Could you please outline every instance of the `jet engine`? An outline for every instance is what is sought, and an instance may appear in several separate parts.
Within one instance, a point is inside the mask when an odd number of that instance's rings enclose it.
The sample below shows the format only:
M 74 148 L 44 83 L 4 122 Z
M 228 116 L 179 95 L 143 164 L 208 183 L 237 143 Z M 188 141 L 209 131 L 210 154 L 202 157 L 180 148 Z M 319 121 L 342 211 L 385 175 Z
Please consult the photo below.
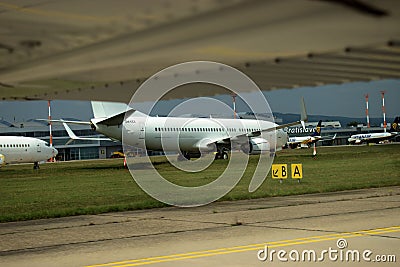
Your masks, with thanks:
M 5 156 L 1 154 L 0 155 L 0 167 L 4 166 L 5 164 Z
M 265 153 L 270 152 L 270 145 L 268 141 L 262 138 L 256 137 L 258 138 L 250 138 L 248 143 L 241 146 L 241 150 L 245 153 L 251 155 L 257 155 Z
M 196 146 L 200 152 L 200 153 L 205 152 L 212 152 L 217 150 L 217 147 L 215 143 L 211 140 L 208 138 L 204 138 L 198 142 Z

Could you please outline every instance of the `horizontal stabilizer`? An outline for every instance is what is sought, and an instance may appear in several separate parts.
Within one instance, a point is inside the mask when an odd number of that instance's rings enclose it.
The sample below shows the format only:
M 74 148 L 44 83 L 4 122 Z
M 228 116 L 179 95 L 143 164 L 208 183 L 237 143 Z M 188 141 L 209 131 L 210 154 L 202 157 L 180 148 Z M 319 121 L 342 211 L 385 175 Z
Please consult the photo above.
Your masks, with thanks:
M 77 140 L 81 140 L 98 141 L 113 141 L 109 138 L 98 138 L 92 137 L 94 138 L 86 137 L 80 137 L 76 136 L 74 132 L 72 130 L 67 124 L 68 123 L 63 122 L 63 125 L 68 134 L 71 139 L 66 143 L 66 145 L 70 144 L 72 141 Z
M 56 120 L 40 119 L 34 119 L 37 121 L 55 122 L 60 123 L 69 123 L 74 124 L 87 125 L 91 125 L 91 122 L 85 121 L 74 121 L 59 119 L 61 120 Z
M 96 124 L 100 124 L 104 125 L 109 126 L 121 125 L 123 123 L 124 119 L 124 118 L 129 116 L 136 111 L 132 109 L 125 112 L 125 111 L 120 113 L 113 116 L 100 121 L 97 121 Z

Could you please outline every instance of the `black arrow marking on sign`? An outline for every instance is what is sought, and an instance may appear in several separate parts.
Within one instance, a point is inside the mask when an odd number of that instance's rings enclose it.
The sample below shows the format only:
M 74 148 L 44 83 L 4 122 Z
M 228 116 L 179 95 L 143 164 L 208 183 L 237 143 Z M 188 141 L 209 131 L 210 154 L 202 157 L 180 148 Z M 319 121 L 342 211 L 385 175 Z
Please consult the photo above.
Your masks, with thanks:
M 273 171 L 273 175 L 274 177 L 278 177 L 278 173 L 279 169 L 275 169 L 277 170 Z

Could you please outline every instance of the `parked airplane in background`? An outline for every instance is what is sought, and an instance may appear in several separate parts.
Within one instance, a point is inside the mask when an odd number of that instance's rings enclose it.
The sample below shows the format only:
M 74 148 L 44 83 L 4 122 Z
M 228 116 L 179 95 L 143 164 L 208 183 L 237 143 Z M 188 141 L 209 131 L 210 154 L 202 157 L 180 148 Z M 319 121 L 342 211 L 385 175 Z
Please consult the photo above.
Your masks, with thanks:
M 386 128 L 384 132 L 380 133 L 376 133 L 360 134 L 353 135 L 347 140 L 351 144 L 372 143 L 378 143 L 392 138 L 399 134 L 398 129 L 399 125 L 400 117 L 396 117 L 391 125 L 389 132 L 386 132 Z
M 304 101 L 302 98 L 301 107 L 301 120 L 283 125 L 278 125 L 269 121 L 250 119 L 225 119 L 203 118 L 161 117 L 152 117 L 131 109 L 127 109 L 127 105 L 120 103 L 92 102 L 94 117 L 88 124 L 95 130 L 114 139 L 122 140 L 122 123 L 127 131 L 124 144 L 153 151 L 175 151 L 180 153 L 178 159 L 182 160 L 200 156 L 202 152 L 215 152 L 215 159 L 228 159 L 228 151 L 234 148 L 240 148 L 244 153 L 251 154 L 271 153 L 281 149 L 287 142 L 288 138 L 287 133 L 281 129 L 301 123 L 304 128 L 304 123 L 307 119 Z M 70 129 L 66 128 L 72 139 L 81 139 L 74 135 Z M 74 121 L 52 120 L 56 122 L 69 123 L 75 123 Z M 276 132 L 276 138 L 271 138 Z M 179 144 L 180 151 L 176 151 Z M 95 138 L 91 140 L 99 140 Z
M 336 134 L 331 138 L 322 138 L 321 134 L 322 120 L 320 120 L 317 125 L 315 130 L 313 134 L 309 136 L 295 137 L 290 137 L 288 143 L 287 143 L 289 147 L 293 149 L 298 147 L 299 146 L 303 148 L 304 147 L 308 148 L 313 144 L 319 141 L 332 140 L 336 138 Z
M 30 137 L 12 136 L 0 136 L 0 167 L 6 164 L 21 163 L 34 163 L 34 169 L 39 169 L 39 162 L 44 161 L 56 156 L 58 152 L 54 147 L 50 147 L 45 141 L 35 138 Z

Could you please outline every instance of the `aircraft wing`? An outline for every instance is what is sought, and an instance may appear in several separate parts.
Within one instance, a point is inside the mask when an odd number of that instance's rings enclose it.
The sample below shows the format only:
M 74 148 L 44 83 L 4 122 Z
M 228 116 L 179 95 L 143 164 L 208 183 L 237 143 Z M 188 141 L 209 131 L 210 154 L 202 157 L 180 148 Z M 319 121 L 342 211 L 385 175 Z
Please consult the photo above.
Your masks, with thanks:
M 327 141 L 335 140 L 337 135 L 337 133 L 336 133 L 332 136 L 334 137 L 327 137 L 329 136 L 325 137 L 321 138 L 322 139 L 317 140 L 318 142 Z
M 106 126 L 121 125 L 123 122 L 125 117 L 128 116 L 129 116 L 135 112 L 135 110 L 131 109 L 132 110 L 125 111 L 97 122 L 99 124 L 108 125 Z
M 79 2 L 69 1 L 4 0 L 0 2 L 0 94 L 3 100 L 65 99 L 127 102 L 146 78 L 167 67 L 177 63 L 196 60 L 209 60 L 228 64 L 241 70 L 256 82 L 262 90 L 270 90 L 356 81 L 367 81 L 400 77 L 400 12 L 400 2 L 388 0 L 374 1 L 366 0 L 346 1 L 342 0 L 318 1 L 301 0 L 295 1 L 279 1 L 249 0 L 221 1 L 208 0 L 198 1 L 120 1 L 116 2 L 103 0 Z M 192 84 L 175 90 L 163 97 L 169 99 L 226 94 L 227 90 L 221 87 Z M 173 73 L 161 79 L 175 79 L 185 73 Z M 154 101 L 156 96 L 149 93 L 143 101 Z M 248 88 L 235 88 L 245 93 Z
M 281 125 L 276 125 L 272 127 L 264 129 L 260 131 L 256 131 L 248 132 L 241 134 L 231 134 L 231 136 L 227 138 L 221 138 L 209 139 L 209 138 L 199 141 L 196 145 L 196 147 L 209 148 L 212 144 L 217 143 L 225 143 L 227 144 L 232 143 L 237 145 L 246 144 L 248 143 L 248 138 L 260 136 L 262 132 L 269 132 L 274 131 L 302 123 L 302 121 L 298 121 L 290 123 Z
M 296 125 L 301 124 L 304 130 L 305 128 L 305 122 L 309 121 L 308 120 L 308 117 L 304 100 L 304 97 L 301 97 L 300 102 L 300 107 L 301 111 L 300 114 L 300 119 L 301 120 L 292 122 L 285 124 L 278 125 L 276 124 L 272 127 L 263 129 L 260 131 L 255 131 L 237 135 L 231 137 L 231 140 L 235 142 L 244 143 L 242 142 L 247 142 L 247 137 L 255 137 L 259 136 L 264 132 L 269 132 L 287 128 Z
M 310 138 L 305 140 L 299 143 L 304 144 L 308 144 L 312 143 L 312 139 L 310 136 Z

